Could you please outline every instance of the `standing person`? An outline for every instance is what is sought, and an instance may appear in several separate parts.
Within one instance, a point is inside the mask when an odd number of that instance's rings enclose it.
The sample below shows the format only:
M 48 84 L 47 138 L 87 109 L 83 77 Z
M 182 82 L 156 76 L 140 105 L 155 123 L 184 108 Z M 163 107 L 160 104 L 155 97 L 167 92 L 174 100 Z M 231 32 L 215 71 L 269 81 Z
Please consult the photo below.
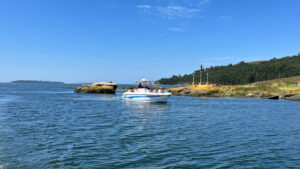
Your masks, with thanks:
M 142 83 L 139 83 L 138 88 L 143 88 L 141 84 Z

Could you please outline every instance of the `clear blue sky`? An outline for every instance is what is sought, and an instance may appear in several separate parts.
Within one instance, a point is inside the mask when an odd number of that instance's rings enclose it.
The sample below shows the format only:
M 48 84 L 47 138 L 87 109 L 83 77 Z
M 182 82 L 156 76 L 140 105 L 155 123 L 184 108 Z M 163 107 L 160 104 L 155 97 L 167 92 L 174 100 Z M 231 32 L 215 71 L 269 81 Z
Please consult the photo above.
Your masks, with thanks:
M 221 65 L 243 61 L 267 60 L 272 58 L 296 54 L 300 51 L 300 0 L 294 0 L 25 0 L 0 0 L 0 82 L 22 79 L 47 80 L 69 82 L 90 82 L 111 80 L 120 83 L 128 83 L 144 77 L 154 80 L 164 77 L 192 72 L 202 64 L 206 66 Z

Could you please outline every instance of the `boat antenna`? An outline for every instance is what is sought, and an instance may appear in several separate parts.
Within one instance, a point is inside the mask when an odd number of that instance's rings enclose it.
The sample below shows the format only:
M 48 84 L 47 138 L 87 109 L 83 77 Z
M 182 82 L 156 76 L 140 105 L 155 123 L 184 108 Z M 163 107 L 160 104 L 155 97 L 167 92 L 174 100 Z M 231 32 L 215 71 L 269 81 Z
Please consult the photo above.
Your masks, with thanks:
M 200 86 L 202 83 L 202 73 L 203 65 L 201 63 L 200 68 Z
M 192 84 L 194 87 L 194 75 L 196 74 L 193 74 L 193 80 Z
M 208 83 L 208 71 L 207 73 L 207 85 Z

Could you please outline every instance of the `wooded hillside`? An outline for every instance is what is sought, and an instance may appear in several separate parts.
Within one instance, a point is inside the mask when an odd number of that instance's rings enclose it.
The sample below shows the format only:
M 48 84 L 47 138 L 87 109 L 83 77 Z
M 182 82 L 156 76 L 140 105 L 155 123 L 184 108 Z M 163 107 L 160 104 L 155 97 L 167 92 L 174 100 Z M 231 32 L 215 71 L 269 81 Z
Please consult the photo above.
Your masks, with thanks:
M 297 55 L 284 57 L 279 59 L 274 58 L 270 60 L 266 61 L 261 61 L 245 63 L 243 61 L 239 63 L 234 65 L 230 64 L 226 66 L 215 66 L 203 69 L 202 74 L 202 82 L 206 82 L 206 73 L 209 72 L 209 82 L 212 83 L 224 85 L 245 84 L 260 81 L 270 80 L 275 79 L 300 75 L 300 53 Z M 175 75 L 170 78 L 163 78 L 155 82 L 161 84 L 169 84 L 173 85 L 178 84 L 188 84 L 192 83 L 193 77 L 192 75 L 195 74 L 195 83 L 199 83 L 199 79 L 200 71 L 198 70 L 191 74 L 179 75 L 177 76 Z

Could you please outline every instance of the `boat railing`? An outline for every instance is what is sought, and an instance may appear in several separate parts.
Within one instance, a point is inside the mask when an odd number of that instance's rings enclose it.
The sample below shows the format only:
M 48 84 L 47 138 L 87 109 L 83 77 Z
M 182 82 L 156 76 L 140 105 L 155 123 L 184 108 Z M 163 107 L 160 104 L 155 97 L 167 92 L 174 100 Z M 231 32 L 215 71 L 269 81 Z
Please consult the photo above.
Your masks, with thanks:
M 145 89 L 145 92 L 156 93 L 166 93 L 167 91 L 167 89 L 163 88 L 150 88 L 152 89 L 146 88 L 136 88 L 134 89 L 130 89 L 129 92 L 135 92 L 139 90 L 137 89 Z

